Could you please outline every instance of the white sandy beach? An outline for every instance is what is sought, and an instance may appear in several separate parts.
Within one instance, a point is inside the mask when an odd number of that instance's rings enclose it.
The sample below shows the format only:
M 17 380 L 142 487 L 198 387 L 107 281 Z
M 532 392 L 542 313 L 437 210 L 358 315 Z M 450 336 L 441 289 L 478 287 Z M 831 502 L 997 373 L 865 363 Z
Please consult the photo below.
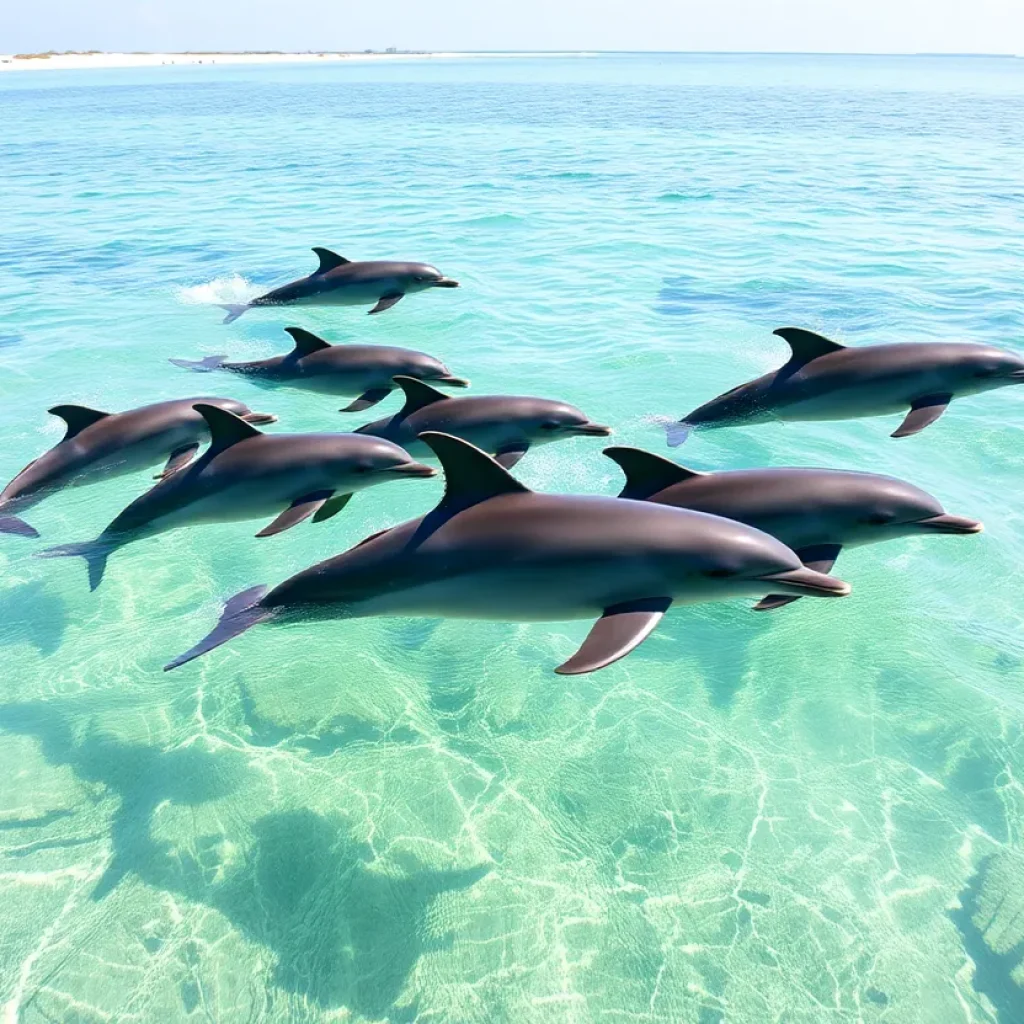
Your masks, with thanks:
M 109 53 L 103 52 L 57 53 L 33 55 L 0 54 L 0 71 L 75 70 L 147 67 L 166 65 L 258 64 L 308 63 L 342 61 L 404 60 L 465 58 L 498 56 L 505 57 L 526 57 L 538 55 L 527 53 L 504 53 L 498 54 L 439 52 L 324 52 L 297 53 L 238 52 L 206 53 Z M 587 56 L 581 53 L 545 53 L 544 56 Z

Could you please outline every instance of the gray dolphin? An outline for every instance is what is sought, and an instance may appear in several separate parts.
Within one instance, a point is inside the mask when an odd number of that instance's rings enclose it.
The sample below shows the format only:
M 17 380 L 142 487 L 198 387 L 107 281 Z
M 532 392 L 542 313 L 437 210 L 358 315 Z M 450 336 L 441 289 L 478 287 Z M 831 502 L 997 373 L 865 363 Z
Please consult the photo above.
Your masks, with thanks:
M 946 513 L 940 503 L 928 493 L 904 481 L 872 473 L 798 468 L 774 468 L 706 473 L 688 469 L 658 455 L 631 447 L 610 447 L 603 452 L 621 467 L 627 479 L 619 497 L 694 510 L 734 519 L 770 534 L 792 548 L 806 566 L 828 574 L 843 548 L 875 543 L 898 537 L 937 534 L 975 535 L 984 529 L 979 521 Z M 771 595 L 757 605 L 757 610 L 775 609 L 798 599 L 794 596 Z
M 12 513 L 21 513 L 62 488 L 80 486 L 143 470 L 166 460 L 165 475 L 173 472 L 189 462 L 208 435 L 207 421 L 194 409 L 195 403 L 203 403 L 238 414 L 251 423 L 268 423 L 277 420 L 273 415 L 252 412 L 245 404 L 231 399 L 212 397 L 195 397 L 148 405 L 121 413 L 107 413 L 76 405 L 57 405 L 48 411 L 66 421 L 67 430 L 61 442 L 26 466 L 0 494 L 0 532 L 36 537 L 37 531 Z
M 431 265 L 416 262 L 379 261 L 357 262 L 351 261 L 325 248 L 312 247 L 320 262 L 318 269 L 308 276 L 277 288 L 245 304 L 220 304 L 228 313 L 223 322 L 229 324 L 251 308 L 264 306 L 321 305 L 342 306 L 371 305 L 370 314 L 380 313 L 396 304 L 404 295 L 432 288 L 457 288 L 458 282 L 446 277 Z
M 679 422 L 667 425 L 669 447 L 675 447 L 684 442 L 690 431 L 773 421 L 833 420 L 907 413 L 901 425 L 891 436 L 903 437 L 918 433 L 941 416 L 952 399 L 1024 382 L 1024 357 L 982 344 L 943 342 L 888 344 L 852 349 L 814 333 L 797 328 L 780 328 L 772 333 L 785 339 L 791 348 L 791 359 L 780 369 L 737 387 L 702 405 Z
M 280 533 L 312 516 L 317 523 L 340 513 L 356 491 L 403 477 L 432 477 L 437 471 L 412 460 L 404 450 L 388 441 L 351 434 L 263 434 L 241 418 L 216 406 L 199 403 L 194 407 L 209 425 L 212 445 L 195 463 L 170 475 L 125 508 L 94 541 L 59 546 L 39 553 L 41 557 L 83 556 L 87 559 L 91 591 L 100 585 L 109 554 L 129 543 L 189 525 L 238 521 L 277 516 L 255 536 L 266 537 Z
M 527 621 L 598 618 L 578 652 L 555 671 L 565 675 L 594 671 L 625 656 L 649 635 L 670 605 L 776 593 L 838 597 L 850 593 L 848 584 L 803 566 L 795 554 L 778 540 L 741 523 L 708 514 L 607 497 L 538 494 L 527 489 L 485 453 L 457 437 L 431 432 L 423 436 L 443 465 L 446 488 L 441 503 L 426 516 L 369 537 L 345 553 L 306 569 L 274 588 L 254 587 L 229 600 L 218 626 L 203 641 L 165 667 L 170 670 L 200 656 L 259 623 L 374 616 L 415 616 Z
M 224 370 L 242 374 L 260 383 L 281 384 L 326 394 L 360 397 L 340 411 L 347 412 L 363 411 L 387 397 L 394 388 L 393 377 L 400 375 L 461 388 L 470 386 L 467 380 L 453 376 L 445 365 L 428 354 L 398 347 L 366 345 L 333 345 L 300 327 L 284 328 L 294 339 L 294 349 L 286 355 L 252 362 L 227 362 L 224 356 L 212 356 L 196 361 L 171 358 L 171 364 L 201 372 Z
M 395 381 L 407 396 L 403 408 L 393 416 L 361 426 L 356 432 L 386 438 L 418 456 L 431 455 L 430 448 L 419 438 L 422 433 L 429 431 L 448 433 L 461 438 L 495 456 L 503 467 L 512 468 L 531 447 L 575 436 L 610 436 L 611 428 L 590 421 L 580 410 L 564 402 L 524 396 L 473 396 L 453 398 L 425 383 L 405 376 L 395 376 Z

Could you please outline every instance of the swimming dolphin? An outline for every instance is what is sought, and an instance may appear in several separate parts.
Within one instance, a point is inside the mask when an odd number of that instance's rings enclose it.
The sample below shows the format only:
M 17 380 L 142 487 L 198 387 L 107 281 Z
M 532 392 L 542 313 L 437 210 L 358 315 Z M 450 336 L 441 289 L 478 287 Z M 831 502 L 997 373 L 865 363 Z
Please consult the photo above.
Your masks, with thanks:
M 347 552 L 306 569 L 272 589 L 254 586 L 228 601 L 218 626 L 201 642 L 165 667 L 173 669 L 223 644 L 258 623 L 374 616 L 415 616 L 516 621 L 552 621 L 598 618 L 578 652 L 555 671 L 565 675 L 594 671 L 622 658 L 647 638 L 670 605 L 773 593 L 841 597 L 851 590 L 846 583 L 803 566 L 793 551 L 767 534 L 729 519 L 647 503 L 595 496 L 550 495 L 531 492 L 482 451 L 457 437 L 430 431 L 423 438 L 443 464 L 446 488 L 440 504 L 428 515 L 367 538 Z
M 435 267 L 425 263 L 385 261 L 353 262 L 325 248 L 314 247 L 312 251 L 319 257 L 319 267 L 314 273 L 273 290 L 245 304 L 220 304 L 228 313 L 223 322 L 229 324 L 251 308 L 263 306 L 302 305 L 338 306 L 373 305 L 370 314 L 379 313 L 393 306 L 406 294 L 433 288 L 457 288 L 458 282 L 442 275 Z
M 25 467 L 0 494 L 0 532 L 36 537 L 37 531 L 12 513 L 21 513 L 62 488 L 84 485 L 142 470 L 166 460 L 166 466 L 161 476 L 172 473 L 189 462 L 208 435 L 207 421 L 194 409 L 195 403 L 203 403 L 238 414 L 251 424 L 275 422 L 276 416 L 252 412 L 243 402 L 215 397 L 198 397 L 158 403 L 115 414 L 75 405 L 57 405 L 48 411 L 66 421 L 67 430 L 61 442 Z
M 780 328 L 773 333 L 785 339 L 791 348 L 791 357 L 783 367 L 722 394 L 667 427 L 669 447 L 681 445 L 691 430 L 775 421 L 830 420 L 878 416 L 906 412 L 903 422 L 891 436 L 903 437 L 918 433 L 941 416 L 952 399 L 1024 382 L 1024 358 L 1013 353 L 982 344 L 943 342 L 890 344 L 851 348 L 800 328 Z
M 240 417 L 215 406 L 198 403 L 195 407 L 209 425 L 211 446 L 195 463 L 168 476 L 125 508 L 94 541 L 59 546 L 39 553 L 41 557 L 84 556 L 88 563 L 91 591 L 100 585 L 109 554 L 129 543 L 192 524 L 238 521 L 276 516 L 256 537 L 267 537 L 283 532 L 312 516 L 314 523 L 329 519 L 342 510 L 355 492 L 402 477 L 432 477 L 437 471 L 412 460 L 401 448 L 387 441 L 350 434 L 263 434 Z
M 225 356 L 212 356 L 196 361 L 170 358 L 172 364 L 202 372 L 225 370 L 245 375 L 259 382 L 278 383 L 326 394 L 360 396 L 340 412 L 362 411 L 385 399 L 395 387 L 392 377 L 401 375 L 461 388 L 470 386 L 467 380 L 453 376 L 445 365 L 426 353 L 397 347 L 366 345 L 334 345 L 299 327 L 284 328 L 294 339 L 294 349 L 286 355 L 252 362 L 227 362 Z
M 611 428 L 590 421 L 580 410 L 564 402 L 522 396 L 473 396 L 453 398 L 425 383 L 405 376 L 396 376 L 395 381 L 405 393 L 406 401 L 402 409 L 392 417 L 379 420 L 358 428 L 356 432 L 381 437 L 400 445 L 412 454 L 419 456 L 430 455 L 430 448 L 419 438 L 422 433 L 429 431 L 445 432 L 466 440 L 490 454 L 505 468 L 512 468 L 532 446 L 576 436 L 610 436 Z
M 979 521 L 946 513 L 940 503 L 926 492 L 900 479 L 870 473 L 800 468 L 774 468 L 706 473 L 688 469 L 660 456 L 639 449 L 616 446 L 603 451 L 621 467 L 627 479 L 619 497 L 699 511 L 733 519 L 770 534 L 794 550 L 803 563 L 820 572 L 829 573 L 843 548 L 875 543 L 898 537 L 940 534 L 977 534 L 984 528 Z M 794 596 L 770 595 L 757 605 L 758 610 L 770 610 L 799 599 Z

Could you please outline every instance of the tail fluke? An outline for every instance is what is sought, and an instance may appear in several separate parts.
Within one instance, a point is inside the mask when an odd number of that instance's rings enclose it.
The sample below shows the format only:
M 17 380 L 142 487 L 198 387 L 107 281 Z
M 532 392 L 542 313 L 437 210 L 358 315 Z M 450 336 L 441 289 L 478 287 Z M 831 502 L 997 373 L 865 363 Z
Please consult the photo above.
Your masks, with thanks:
M 238 594 L 228 600 L 216 628 L 196 645 L 164 666 L 164 671 L 170 671 L 218 647 L 270 617 L 272 613 L 258 604 L 269 588 L 265 586 L 257 586 Z
M 250 308 L 250 304 L 216 304 L 221 308 L 228 312 L 222 323 L 227 324 L 231 323 L 241 316 L 244 312 Z
M 36 529 L 21 519 L 15 516 L 0 516 L 0 533 L 4 533 L 31 538 L 38 538 L 39 534 Z
M 169 359 L 169 362 L 176 366 L 201 372 L 209 372 L 217 369 L 225 363 L 227 357 L 223 355 L 205 357 L 201 360 L 189 360 L 173 358 Z
M 678 422 L 672 422 L 665 425 L 667 437 L 668 446 L 674 448 L 683 444 L 687 440 L 693 428 L 683 420 Z
M 90 590 L 95 591 L 102 581 L 106 566 L 107 558 L 113 549 L 113 545 L 99 540 L 95 540 L 87 542 L 66 544 L 52 547 L 36 553 L 39 558 L 53 558 L 77 556 L 85 557 L 87 564 Z

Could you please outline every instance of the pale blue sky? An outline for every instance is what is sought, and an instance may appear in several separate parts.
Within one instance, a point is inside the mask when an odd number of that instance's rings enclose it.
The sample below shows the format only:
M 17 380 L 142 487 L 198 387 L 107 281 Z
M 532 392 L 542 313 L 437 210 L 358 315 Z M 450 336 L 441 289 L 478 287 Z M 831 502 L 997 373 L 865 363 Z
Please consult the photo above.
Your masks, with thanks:
M 66 49 L 145 50 L 222 49 L 357 49 L 393 46 L 409 49 L 452 50 L 494 49 L 725 50 L 844 52 L 1024 52 L 1024 0 L 295 0 L 0 0 L 0 52 Z

